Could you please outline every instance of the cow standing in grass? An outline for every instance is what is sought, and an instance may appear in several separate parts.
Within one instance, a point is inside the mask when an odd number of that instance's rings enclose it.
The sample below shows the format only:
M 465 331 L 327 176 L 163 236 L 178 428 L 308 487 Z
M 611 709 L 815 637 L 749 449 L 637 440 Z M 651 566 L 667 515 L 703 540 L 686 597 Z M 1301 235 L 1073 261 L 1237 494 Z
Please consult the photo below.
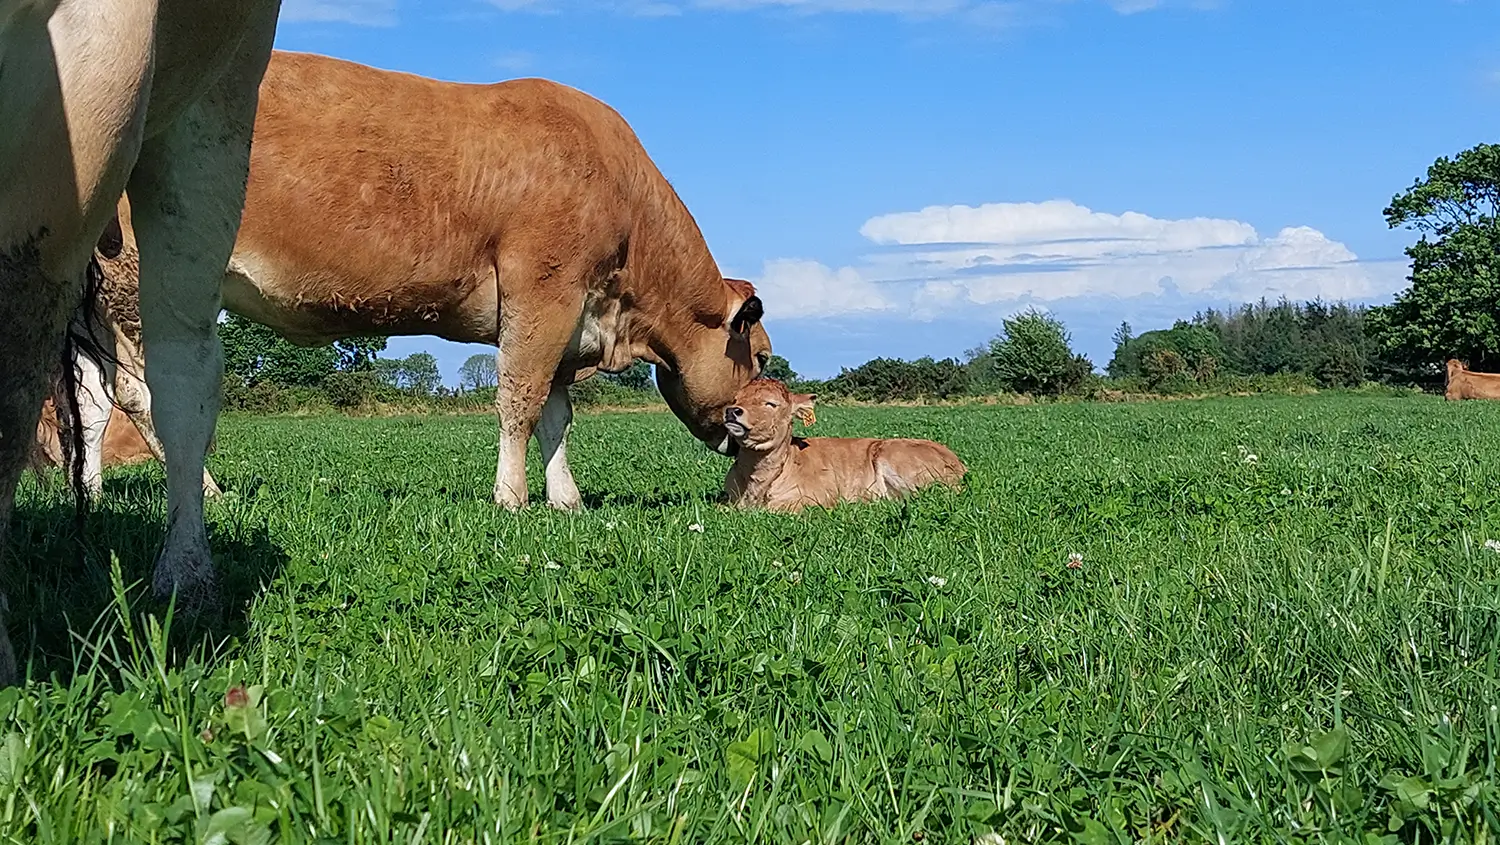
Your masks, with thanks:
M 214 579 L 202 514 L 201 465 L 215 416 L 221 357 L 214 326 L 219 304 L 219 281 L 233 243 L 242 206 L 257 90 L 274 38 L 278 0 L 0 0 L 0 544 L 8 527 L 17 481 L 32 453 L 37 422 L 48 384 L 58 369 L 66 321 L 78 304 L 91 254 L 127 187 L 136 204 L 144 272 L 141 302 L 145 337 L 156 352 L 148 376 L 160 387 L 161 432 L 173 479 L 168 536 L 152 581 L 158 596 L 178 590 L 185 606 L 212 596 Z M 17 680 L 14 655 L 0 618 L 0 684 Z
M 542 447 L 548 503 L 567 510 L 582 506 L 565 454 L 572 414 L 567 387 L 599 371 L 621 372 L 638 359 L 655 364 L 658 383 L 669 406 L 699 439 L 726 455 L 734 450 L 721 416 L 737 390 L 757 375 L 772 352 L 752 285 L 723 278 L 695 221 L 622 118 L 603 103 L 571 88 L 536 78 L 486 85 L 448 83 L 308 54 L 276 52 L 262 84 L 244 218 L 223 285 L 225 308 L 275 329 L 296 344 L 320 345 L 360 335 L 425 335 L 497 345 L 499 449 L 493 501 L 512 508 L 526 504 L 526 444 L 534 434 Z M 106 267 L 112 321 L 128 324 L 131 281 L 128 261 Z M 93 404 L 84 432 L 99 431 L 107 403 Z M 122 204 L 123 241 L 129 241 L 129 208 Z M 130 331 L 117 334 L 128 348 Z

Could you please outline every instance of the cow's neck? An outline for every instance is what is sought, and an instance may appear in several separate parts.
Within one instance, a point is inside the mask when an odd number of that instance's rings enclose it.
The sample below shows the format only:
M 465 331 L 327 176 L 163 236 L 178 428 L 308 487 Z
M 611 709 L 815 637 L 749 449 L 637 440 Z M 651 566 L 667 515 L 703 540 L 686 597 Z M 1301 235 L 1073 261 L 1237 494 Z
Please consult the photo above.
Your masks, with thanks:
M 637 230 L 630 246 L 629 273 L 637 293 L 637 306 L 645 319 L 639 322 L 640 336 L 635 339 L 660 357 L 672 358 L 676 347 L 700 331 L 721 329 L 727 316 L 728 297 L 722 275 L 694 219 L 670 187 L 662 180 L 663 193 L 653 205 L 657 213 L 651 215 L 651 225 Z
M 731 470 L 730 495 L 733 500 L 744 503 L 763 503 L 770 498 L 774 485 L 792 463 L 796 449 L 790 440 L 769 451 L 760 451 L 741 449 Z

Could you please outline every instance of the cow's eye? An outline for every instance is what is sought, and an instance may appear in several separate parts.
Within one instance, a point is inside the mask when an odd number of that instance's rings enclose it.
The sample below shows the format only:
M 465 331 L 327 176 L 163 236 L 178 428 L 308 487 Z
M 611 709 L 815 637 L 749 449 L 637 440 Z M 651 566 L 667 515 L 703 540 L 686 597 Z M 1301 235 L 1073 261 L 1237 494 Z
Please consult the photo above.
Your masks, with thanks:
M 764 371 L 768 365 L 770 356 L 769 352 L 763 352 L 756 355 L 760 370 Z
M 775 408 L 779 407 L 777 403 L 769 401 L 766 401 L 766 406 L 771 408 Z

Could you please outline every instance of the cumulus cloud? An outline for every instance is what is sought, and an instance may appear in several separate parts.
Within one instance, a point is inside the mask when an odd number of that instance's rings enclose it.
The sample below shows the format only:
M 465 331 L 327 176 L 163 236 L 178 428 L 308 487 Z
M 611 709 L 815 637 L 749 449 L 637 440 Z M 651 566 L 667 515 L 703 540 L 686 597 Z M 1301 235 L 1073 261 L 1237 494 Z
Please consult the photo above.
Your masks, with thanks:
M 1289 227 L 1264 237 L 1246 222 L 1216 218 L 1162 219 L 1138 212 L 1100 213 L 1064 199 L 1044 202 L 938 207 L 871 218 L 861 229 L 862 234 L 883 249 L 867 257 L 862 267 L 840 271 L 844 278 L 857 279 L 894 309 L 921 320 L 973 313 L 975 309 L 1078 300 L 1101 300 L 1178 295 L 1201 301 L 1238 302 L 1266 298 L 1359 300 L 1388 294 L 1402 287 L 1406 266 L 1403 262 L 1363 262 L 1346 246 L 1307 226 Z M 823 299 L 818 310 L 820 317 L 839 313 L 840 300 Z M 794 278 L 788 276 L 781 289 L 792 290 Z M 788 315 L 803 316 L 792 303 Z
M 279 18 L 281 22 L 296 23 L 341 23 L 365 26 L 393 26 L 396 22 L 396 0 L 286 0 L 282 5 Z
M 766 261 L 761 278 L 754 283 L 766 305 L 769 316 L 781 319 L 809 318 L 888 311 L 894 307 L 878 287 L 862 276 L 857 269 L 846 267 L 834 270 L 816 261 L 793 259 Z

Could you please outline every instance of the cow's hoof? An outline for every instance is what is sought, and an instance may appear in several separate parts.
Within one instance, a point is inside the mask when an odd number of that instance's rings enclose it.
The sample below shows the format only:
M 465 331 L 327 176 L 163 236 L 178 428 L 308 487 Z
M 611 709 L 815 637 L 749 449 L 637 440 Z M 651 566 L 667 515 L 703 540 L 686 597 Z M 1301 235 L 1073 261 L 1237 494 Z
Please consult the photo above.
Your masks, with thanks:
M 518 497 L 512 494 L 508 488 L 497 488 L 494 492 L 493 500 L 495 505 L 499 506 L 511 511 L 518 511 L 522 509 L 526 506 L 526 501 L 524 497 Z
M 218 498 L 222 496 L 222 490 L 212 477 L 206 471 L 203 480 L 203 490 L 206 498 Z
M 190 618 L 211 617 L 219 611 L 221 598 L 216 570 L 208 550 L 204 549 L 174 553 L 169 549 L 164 551 L 155 568 L 153 579 L 153 595 L 158 601 L 168 602 L 176 595 L 175 612 L 177 616 Z
M 580 497 L 571 498 L 549 499 L 549 507 L 556 510 L 564 512 L 580 512 L 583 508 L 583 504 Z

